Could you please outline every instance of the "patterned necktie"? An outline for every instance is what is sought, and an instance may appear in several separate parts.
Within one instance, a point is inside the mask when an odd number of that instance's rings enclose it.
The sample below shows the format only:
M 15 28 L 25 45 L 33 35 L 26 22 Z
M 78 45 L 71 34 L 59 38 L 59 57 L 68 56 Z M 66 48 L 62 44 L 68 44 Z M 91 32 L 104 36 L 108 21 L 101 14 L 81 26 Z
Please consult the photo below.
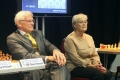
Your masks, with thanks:
M 33 46 L 37 44 L 34 38 L 28 33 L 24 34 L 27 36 L 29 40 L 31 40 Z
M 31 33 L 27 33 L 25 34 L 32 43 L 33 48 L 37 50 L 38 50 L 38 47 L 36 41 L 30 34 Z M 40 55 L 40 52 L 36 52 L 37 55 Z

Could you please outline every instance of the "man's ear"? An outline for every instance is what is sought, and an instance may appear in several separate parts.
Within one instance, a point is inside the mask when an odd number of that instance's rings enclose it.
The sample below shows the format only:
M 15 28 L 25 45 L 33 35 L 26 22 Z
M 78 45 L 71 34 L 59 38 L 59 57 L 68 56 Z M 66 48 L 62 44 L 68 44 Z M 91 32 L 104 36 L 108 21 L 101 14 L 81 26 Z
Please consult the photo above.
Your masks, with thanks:
M 18 20 L 17 23 L 18 26 L 21 27 L 21 21 Z

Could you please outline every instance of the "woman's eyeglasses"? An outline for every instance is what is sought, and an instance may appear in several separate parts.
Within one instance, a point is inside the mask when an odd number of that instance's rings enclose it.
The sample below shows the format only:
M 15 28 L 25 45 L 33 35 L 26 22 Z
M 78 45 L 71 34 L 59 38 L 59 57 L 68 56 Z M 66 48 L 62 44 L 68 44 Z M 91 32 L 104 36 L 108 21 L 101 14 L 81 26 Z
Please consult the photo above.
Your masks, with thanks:
M 30 23 L 31 22 L 35 22 L 34 18 L 33 20 L 19 20 L 21 21 L 25 21 Z

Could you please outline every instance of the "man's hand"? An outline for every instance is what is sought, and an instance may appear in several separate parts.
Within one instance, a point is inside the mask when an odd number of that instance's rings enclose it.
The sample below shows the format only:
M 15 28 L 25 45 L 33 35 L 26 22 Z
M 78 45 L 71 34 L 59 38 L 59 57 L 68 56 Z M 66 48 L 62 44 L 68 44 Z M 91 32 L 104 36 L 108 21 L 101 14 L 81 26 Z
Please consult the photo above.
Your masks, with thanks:
M 51 61 L 55 61 L 54 57 L 52 56 L 47 56 L 47 62 Z
M 66 63 L 66 59 L 63 53 L 62 54 L 59 50 L 55 49 L 54 51 L 53 49 L 53 56 L 56 62 L 61 66 L 65 65 Z

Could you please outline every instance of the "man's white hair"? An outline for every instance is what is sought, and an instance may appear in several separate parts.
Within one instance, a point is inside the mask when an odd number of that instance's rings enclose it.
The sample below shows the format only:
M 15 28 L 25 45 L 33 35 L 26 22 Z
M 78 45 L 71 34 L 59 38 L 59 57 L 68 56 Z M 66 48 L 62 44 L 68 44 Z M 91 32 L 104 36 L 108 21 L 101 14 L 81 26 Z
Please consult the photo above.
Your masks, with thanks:
M 20 20 L 24 20 L 24 17 L 28 15 L 32 15 L 33 16 L 32 12 L 28 11 L 19 11 L 15 16 L 14 20 L 15 24 L 16 25 L 17 25 L 17 21 Z

